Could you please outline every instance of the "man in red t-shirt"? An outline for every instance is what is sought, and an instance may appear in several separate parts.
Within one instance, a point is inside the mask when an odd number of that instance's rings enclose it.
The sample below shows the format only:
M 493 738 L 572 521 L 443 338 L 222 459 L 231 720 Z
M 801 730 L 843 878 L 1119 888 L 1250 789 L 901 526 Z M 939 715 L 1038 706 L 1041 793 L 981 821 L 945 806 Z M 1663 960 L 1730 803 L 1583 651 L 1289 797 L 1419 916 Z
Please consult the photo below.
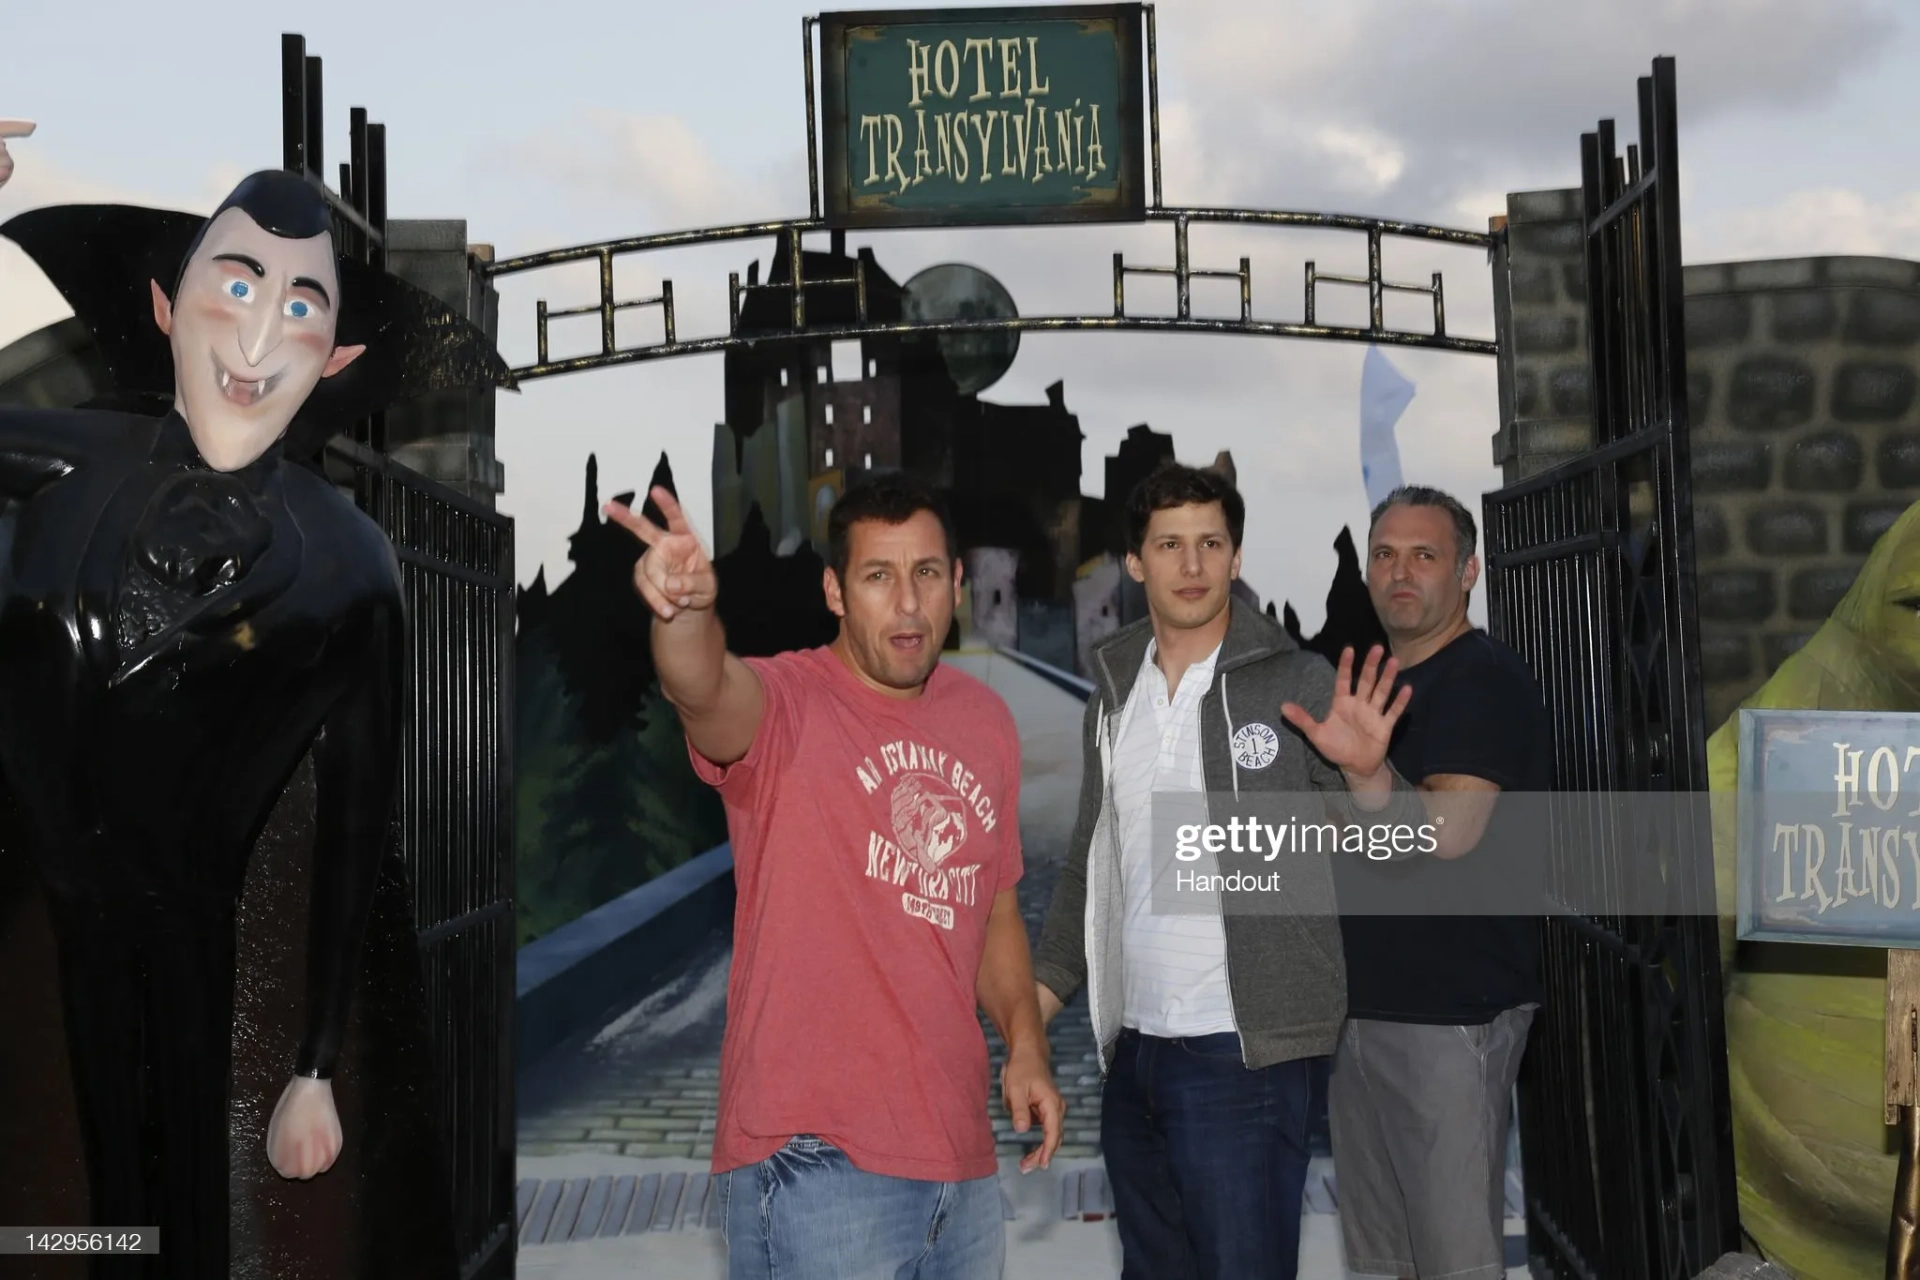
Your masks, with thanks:
M 666 529 L 617 504 L 608 512 L 649 545 L 636 567 L 636 587 L 653 610 L 652 647 L 663 693 L 679 712 L 695 770 L 724 797 L 739 890 L 712 1169 L 720 1178 L 731 1280 L 840 1280 L 913 1275 L 918 1280 L 999 1280 L 1006 1236 L 989 1115 L 989 1054 L 975 1009 L 984 1009 L 1010 1048 L 1000 1087 L 1017 1130 L 1041 1120 L 1044 1141 L 1022 1161 L 1022 1172 L 1047 1165 L 1059 1141 L 1064 1104 L 1054 1084 L 1015 887 L 1024 867 L 1018 827 L 1019 740 L 1006 704 L 982 683 L 938 660 L 959 599 L 960 571 L 951 526 L 930 493 L 891 475 L 850 490 L 830 513 L 826 603 L 841 620 L 839 638 L 823 648 L 743 660 L 725 651 L 712 563 L 669 492 L 653 489 Z

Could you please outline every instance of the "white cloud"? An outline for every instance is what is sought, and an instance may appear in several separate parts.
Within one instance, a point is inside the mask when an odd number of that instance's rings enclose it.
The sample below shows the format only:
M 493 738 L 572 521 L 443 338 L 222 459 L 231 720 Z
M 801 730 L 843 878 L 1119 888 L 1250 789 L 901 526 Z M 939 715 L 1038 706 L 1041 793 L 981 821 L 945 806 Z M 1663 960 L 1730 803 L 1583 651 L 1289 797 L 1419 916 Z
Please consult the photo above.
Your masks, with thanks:
M 695 228 L 791 215 L 793 209 L 778 193 L 794 189 L 773 173 L 746 173 L 725 164 L 682 116 L 595 111 L 564 131 L 566 137 L 579 137 L 578 144 L 557 147 L 547 141 L 519 149 L 535 158 L 531 168 L 566 187 L 618 201 L 631 224 L 637 201 L 646 226 L 662 231 Z
M 1603 4 L 1541 4 L 1533 0 L 1343 0 L 1270 0 L 1255 7 L 1229 0 L 1192 0 L 1162 6 L 1159 27 L 1163 87 L 1190 99 L 1217 151 L 1240 153 L 1244 198 L 1322 201 L 1371 192 L 1362 182 L 1388 170 L 1333 162 L 1318 141 L 1331 132 L 1369 138 L 1368 151 L 1402 158 L 1382 192 L 1406 216 L 1433 216 L 1470 189 L 1537 179 L 1548 165 L 1555 185 L 1577 181 L 1577 135 L 1609 115 L 1630 135 L 1635 129 L 1635 83 L 1658 53 L 1675 56 L 1680 118 L 1687 129 L 1739 112 L 1802 108 L 1826 101 L 1884 49 L 1897 23 L 1892 9 L 1873 0 L 1832 0 L 1811 10 L 1800 0 L 1610 0 Z
M 1877 202 L 1854 190 L 1827 189 L 1795 192 L 1771 207 L 1732 212 L 1687 229 L 1686 257 L 1691 261 L 1728 260 L 1826 255 L 1868 255 L 1920 259 L 1920 192 L 1911 192 Z

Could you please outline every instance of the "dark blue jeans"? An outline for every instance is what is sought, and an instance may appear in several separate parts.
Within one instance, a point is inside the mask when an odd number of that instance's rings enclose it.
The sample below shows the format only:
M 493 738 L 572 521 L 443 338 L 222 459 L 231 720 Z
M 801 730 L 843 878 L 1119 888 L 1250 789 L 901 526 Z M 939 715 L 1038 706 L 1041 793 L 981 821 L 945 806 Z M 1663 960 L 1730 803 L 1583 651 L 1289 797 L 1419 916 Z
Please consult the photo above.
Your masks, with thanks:
M 1122 1280 L 1296 1280 L 1303 1193 L 1308 1164 L 1314 1091 L 1323 1060 L 1310 1058 L 1250 1071 L 1243 1065 L 1239 1037 L 1232 1033 L 1177 1039 L 1150 1037 L 1124 1029 L 1102 1094 L 1102 1140 L 1123 1251 Z

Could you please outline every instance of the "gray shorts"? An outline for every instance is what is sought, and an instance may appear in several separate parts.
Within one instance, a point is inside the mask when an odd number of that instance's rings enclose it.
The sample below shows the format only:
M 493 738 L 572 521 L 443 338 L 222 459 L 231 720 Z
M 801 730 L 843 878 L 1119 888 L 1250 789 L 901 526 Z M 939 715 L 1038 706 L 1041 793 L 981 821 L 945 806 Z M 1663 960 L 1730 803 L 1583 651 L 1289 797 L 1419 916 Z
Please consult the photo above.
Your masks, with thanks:
M 1336 1052 L 1328 1099 L 1336 1191 L 1349 1269 L 1355 1273 L 1439 1280 L 1500 1280 L 1504 1275 L 1504 1177 L 1512 1091 L 1536 1005 L 1527 1005 L 1504 1012 L 1484 1026 L 1451 1026 L 1348 1019 Z

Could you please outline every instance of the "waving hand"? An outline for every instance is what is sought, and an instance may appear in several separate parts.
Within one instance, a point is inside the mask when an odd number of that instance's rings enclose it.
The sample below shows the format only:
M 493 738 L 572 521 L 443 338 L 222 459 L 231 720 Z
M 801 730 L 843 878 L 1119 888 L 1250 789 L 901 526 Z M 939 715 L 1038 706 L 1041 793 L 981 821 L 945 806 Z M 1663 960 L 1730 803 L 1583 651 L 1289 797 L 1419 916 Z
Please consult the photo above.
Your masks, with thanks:
M 1297 704 L 1287 703 L 1280 710 L 1284 718 L 1302 732 L 1321 755 L 1352 777 L 1373 777 L 1384 765 L 1394 727 L 1412 697 L 1412 687 L 1405 687 L 1388 703 L 1398 670 L 1397 660 L 1389 658 L 1381 668 L 1382 647 L 1377 645 L 1370 650 L 1356 686 L 1352 676 L 1353 649 L 1344 649 L 1335 677 L 1333 697 L 1325 721 L 1319 721 Z

